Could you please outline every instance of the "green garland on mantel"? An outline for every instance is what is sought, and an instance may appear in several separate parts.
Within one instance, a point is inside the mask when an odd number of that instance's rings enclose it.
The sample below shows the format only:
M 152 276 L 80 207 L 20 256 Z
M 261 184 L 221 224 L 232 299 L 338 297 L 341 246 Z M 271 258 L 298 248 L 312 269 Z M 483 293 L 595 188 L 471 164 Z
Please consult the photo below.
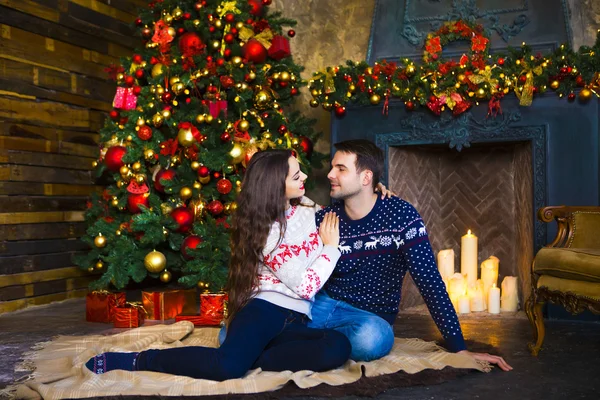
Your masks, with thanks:
M 523 42 L 521 48 L 508 48 L 506 52 L 489 55 L 489 39 L 481 25 L 462 20 L 446 22 L 439 30 L 428 34 L 424 48 L 423 63 L 416 66 L 409 58 L 397 63 L 383 60 L 371 66 L 365 62 L 348 61 L 345 65 L 330 67 L 315 73 L 309 83 L 309 88 L 313 97 L 309 104 L 314 107 L 322 106 L 327 111 L 333 110 L 338 117 L 345 116 L 347 103 L 362 105 L 377 105 L 383 102 L 383 113 L 387 115 L 389 99 L 402 99 L 407 110 L 411 111 L 421 107 L 426 107 L 438 116 L 447 108 L 456 116 L 476 105 L 488 100 L 488 115 L 494 116 L 501 111 L 500 101 L 504 95 L 513 92 L 519 99 L 520 106 L 530 106 L 536 96 L 550 89 L 556 91 L 560 97 L 566 96 L 569 101 L 575 101 L 577 96 L 581 102 L 588 102 L 594 94 L 600 96 L 600 32 L 593 47 L 581 46 L 577 53 L 563 44 L 550 55 L 533 54 L 531 48 Z M 460 57 L 459 61 L 443 59 L 441 55 L 443 46 L 454 41 L 470 41 L 470 52 Z

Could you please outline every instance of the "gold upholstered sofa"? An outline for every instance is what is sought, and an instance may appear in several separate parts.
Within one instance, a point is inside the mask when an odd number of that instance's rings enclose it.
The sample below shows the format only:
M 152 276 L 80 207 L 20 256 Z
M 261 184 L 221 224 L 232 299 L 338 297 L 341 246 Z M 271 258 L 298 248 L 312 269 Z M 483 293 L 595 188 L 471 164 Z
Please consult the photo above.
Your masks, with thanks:
M 548 302 L 561 305 L 570 313 L 577 314 L 587 309 L 596 314 L 600 314 L 600 207 L 551 206 L 542 208 L 538 212 L 538 220 L 548 223 L 556 220 L 558 227 L 557 234 L 553 242 L 538 251 L 532 265 L 532 291 L 525 308 L 528 317 L 532 325 L 534 340 L 528 345 L 532 355 L 537 356 L 542 346 L 545 334 L 545 330 L 542 312 L 544 304 Z

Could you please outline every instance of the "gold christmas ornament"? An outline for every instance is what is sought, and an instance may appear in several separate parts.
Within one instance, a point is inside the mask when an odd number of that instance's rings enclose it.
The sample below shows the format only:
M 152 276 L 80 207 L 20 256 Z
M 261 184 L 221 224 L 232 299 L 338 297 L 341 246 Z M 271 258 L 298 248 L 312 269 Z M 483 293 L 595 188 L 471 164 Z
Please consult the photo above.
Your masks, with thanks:
M 145 183 L 146 179 L 145 175 L 141 174 L 137 174 L 139 175 L 136 175 L 136 182 L 139 184 Z
M 183 15 L 183 11 L 178 7 L 177 7 L 173 10 L 172 15 L 174 19 L 180 19 Z
M 171 281 L 172 276 L 170 272 L 166 270 L 160 274 L 160 279 L 163 283 L 167 283 Z
M 277 72 L 273 73 L 272 78 L 272 79 L 277 81 L 280 80 L 280 73 Z
M 256 75 L 255 72 L 250 72 L 248 75 L 248 79 L 251 81 L 255 79 L 256 79 Z
M 210 115 L 206 115 L 205 120 L 205 122 L 208 124 L 210 124 L 214 121 L 214 117 L 213 116 L 209 114 Z
M 138 127 L 144 126 L 146 123 L 143 117 L 142 117 L 138 118 L 138 119 L 136 123 Z
M 319 106 L 319 102 L 317 100 L 313 99 L 311 99 L 309 103 L 311 107 L 315 108 Z
M 185 147 L 189 147 L 195 143 L 195 139 L 193 135 L 192 130 L 189 128 L 183 128 L 179 130 L 177 138 L 178 138 L 178 141 L 181 145 Z
M 464 74 L 459 74 L 457 78 L 458 82 L 463 83 L 465 81 L 466 77 Z
M 323 109 L 327 111 L 331 111 L 333 107 L 334 106 L 330 103 L 326 102 L 322 104 Z
M 134 162 L 132 165 L 132 167 L 133 171 L 137 172 L 138 171 L 141 169 L 141 163 L 139 162 Z
M 560 84 L 561 83 L 557 80 L 555 80 L 551 82 L 550 87 L 555 90 L 559 88 Z
M 288 71 L 284 71 L 280 73 L 280 80 L 286 82 L 290 80 L 290 73 Z
M 233 201 L 230 204 L 230 209 L 232 213 L 236 211 L 237 209 L 237 202 Z
M 230 156 L 233 164 L 237 164 L 243 161 L 245 154 L 243 147 L 238 143 L 235 143 L 229 153 Z
M 103 262 L 102 261 L 98 261 L 95 266 L 96 269 L 99 270 L 103 268 L 104 266 Z
M 94 267 L 92 266 L 93 267 L 90 267 L 86 270 L 90 273 L 94 272 Z
M 172 15 L 167 13 L 162 18 L 164 22 L 168 25 L 170 25 L 171 24 L 173 20 L 173 16 Z
M 120 236 L 122 235 L 122 231 L 120 230 L 116 230 L 115 233 L 116 236 Z
M 180 82 L 180 77 L 176 75 L 174 76 L 173 76 L 169 79 L 169 83 L 172 85 L 174 85 L 176 83 Z
M 205 176 L 207 177 L 200 177 L 199 179 L 200 183 L 205 185 L 209 183 L 210 181 L 210 176 Z
M 116 207 L 118 206 L 118 202 L 119 203 L 117 199 L 113 199 L 112 201 L 111 199 L 111 206 Z
M 375 93 L 371 95 L 370 100 L 371 104 L 376 105 L 380 103 L 381 99 L 381 98 L 377 93 L 376 95 Z
M 164 120 L 163 116 L 159 114 L 155 114 L 152 119 L 152 122 L 155 127 L 159 127 L 163 124 Z
M 192 161 L 190 165 L 193 170 L 197 170 L 200 166 L 200 163 L 197 161 Z
M 154 154 L 155 154 L 153 150 L 151 149 L 146 149 L 144 152 L 144 156 L 145 160 L 149 161 L 154 160 Z
M 129 167 L 125 165 L 123 165 L 120 169 L 119 171 L 121 175 L 122 176 L 126 176 L 130 171 Z
M 479 88 L 477 91 L 476 96 L 479 98 L 484 98 L 486 95 L 486 93 L 484 89 L 483 88 Z
M 94 243 L 96 247 L 101 248 L 105 247 L 106 245 L 106 238 L 100 234 L 94 238 Z
M 581 90 L 579 94 L 579 99 L 584 102 L 586 102 L 590 100 L 593 94 L 591 90 L 587 88 L 585 88 Z
M 173 208 L 169 203 L 162 203 L 160 207 L 161 209 L 161 213 L 164 215 L 168 215 L 172 212 Z
M 182 200 L 186 200 L 190 198 L 192 195 L 192 189 L 191 189 L 188 187 L 184 187 L 182 188 L 181 189 L 179 194 L 182 199 Z
M 154 65 L 151 71 L 151 76 L 154 78 L 163 74 L 165 69 L 164 65 L 159 63 L 158 63 Z
M 191 199 L 188 205 L 188 206 L 192 211 L 193 212 L 195 221 L 199 221 L 203 219 L 202 218 L 205 212 L 206 203 L 203 199 L 199 198 L 195 199 Z
M 162 110 L 161 114 L 164 119 L 169 119 L 171 116 L 171 112 L 167 109 L 163 110 Z
M 95 168 L 98 166 L 98 162 L 97 161 L 93 161 L 92 163 L 92 167 Z
M 201 190 L 202 188 L 202 184 L 200 182 L 196 181 L 193 184 L 193 188 L 197 190 Z
M 200 114 L 196 116 L 196 122 L 200 124 L 201 124 L 205 122 L 205 116 L 204 114 Z
M 271 107 L 272 97 L 270 93 L 264 90 L 260 90 L 254 94 L 254 101 L 255 107 L 259 110 L 265 110 Z
M 167 30 L 169 35 L 172 37 L 175 37 L 177 33 L 176 32 L 175 28 L 171 27 L 170 26 Z M 176 59 L 173 59 L 173 63 L 176 63 Z
M 166 264 L 166 258 L 163 253 L 154 250 L 147 254 L 144 259 L 144 264 L 147 270 L 151 273 L 159 273 L 165 268 Z
M 348 89 L 350 93 L 353 93 L 351 94 L 355 93 L 356 89 L 356 86 L 354 84 L 350 84 Z
M 247 132 L 250 126 L 250 125 L 249 121 L 245 120 L 241 120 L 239 124 L 238 125 L 238 129 L 243 132 Z
M 414 65 L 409 65 L 406 69 L 406 74 L 410 76 L 414 74 L 415 73 L 415 69 Z
M 176 95 L 180 95 L 185 90 L 185 86 L 182 82 L 178 82 L 172 85 L 172 90 Z

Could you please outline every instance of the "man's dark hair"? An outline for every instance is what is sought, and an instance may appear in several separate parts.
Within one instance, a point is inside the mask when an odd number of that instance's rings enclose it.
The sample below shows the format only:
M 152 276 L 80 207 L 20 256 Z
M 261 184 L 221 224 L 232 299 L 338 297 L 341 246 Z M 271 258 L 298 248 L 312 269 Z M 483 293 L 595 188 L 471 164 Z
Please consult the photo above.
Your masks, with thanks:
M 360 139 L 355 140 L 350 140 L 339 142 L 334 145 L 337 151 L 339 151 L 356 155 L 355 167 L 359 173 L 365 170 L 370 170 L 373 174 L 373 188 L 375 189 L 379 182 L 382 176 L 384 167 L 384 156 L 383 151 L 372 142 L 368 140 Z

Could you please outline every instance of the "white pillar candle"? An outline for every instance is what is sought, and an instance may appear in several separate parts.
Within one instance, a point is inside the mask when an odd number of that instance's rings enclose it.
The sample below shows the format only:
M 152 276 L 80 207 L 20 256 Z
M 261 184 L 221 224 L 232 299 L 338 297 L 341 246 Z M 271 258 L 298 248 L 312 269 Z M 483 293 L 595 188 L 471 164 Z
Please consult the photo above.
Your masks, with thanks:
M 454 273 L 454 251 L 455 250 L 451 249 L 440 250 L 437 257 L 438 267 L 439 272 L 443 279 L 448 280 Z
M 478 312 L 485 311 L 486 307 L 485 297 L 484 296 L 483 283 L 481 280 L 477 280 L 477 282 L 469 287 L 470 308 L 472 312 Z
M 467 289 L 466 283 L 465 279 L 463 275 L 459 273 L 453 274 L 448 283 L 448 291 L 449 295 L 453 295 L 458 296 L 462 295 Z
M 496 287 L 495 283 L 489 290 L 488 297 L 488 303 L 487 301 L 488 308 L 488 312 L 492 314 L 498 314 L 500 311 L 500 288 Z
M 487 299 L 488 290 L 494 285 L 498 285 L 497 278 L 498 280 L 499 260 L 496 256 L 491 256 L 486 260 L 481 263 L 481 279 L 483 283 L 483 287 L 484 295 Z
M 470 313 L 470 301 L 469 296 L 465 293 L 459 298 L 458 303 L 458 312 L 461 314 L 466 314 Z
M 518 307 L 518 296 L 517 281 L 517 277 L 511 276 L 507 276 L 503 279 L 501 287 L 502 287 L 501 305 L 500 309 L 504 312 L 516 312 Z
M 470 283 L 475 282 L 477 279 L 478 253 L 478 239 L 469 229 L 468 233 L 461 238 L 461 273 L 466 276 L 467 282 Z
M 456 313 L 457 312 L 458 314 L 459 310 L 459 303 L 460 295 L 458 294 L 450 294 L 449 297 L 453 307 Z

